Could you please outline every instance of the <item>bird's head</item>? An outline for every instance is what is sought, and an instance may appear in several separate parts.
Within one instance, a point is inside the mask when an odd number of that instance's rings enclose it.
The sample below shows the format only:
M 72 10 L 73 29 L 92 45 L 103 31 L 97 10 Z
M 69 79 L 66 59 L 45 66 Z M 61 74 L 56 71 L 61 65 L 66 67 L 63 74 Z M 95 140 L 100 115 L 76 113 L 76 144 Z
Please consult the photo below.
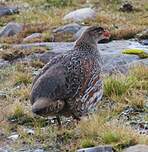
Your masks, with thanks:
M 95 41 L 97 43 L 102 40 L 107 39 L 109 39 L 111 35 L 109 32 L 109 31 L 106 30 L 102 27 L 92 26 L 88 28 L 87 28 L 85 32 L 83 34 L 85 37 L 87 35 L 89 37 L 90 41 Z
M 76 48 L 83 47 L 83 45 L 84 43 L 90 46 L 91 46 L 91 47 L 96 49 L 97 47 L 97 43 L 102 40 L 108 40 L 110 38 L 111 34 L 110 35 L 109 31 L 106 30 L 102 27 L 92 26 L 88 28 L 82 33 L 82 34 L 78 40 L 76 41 L 75 46 Z

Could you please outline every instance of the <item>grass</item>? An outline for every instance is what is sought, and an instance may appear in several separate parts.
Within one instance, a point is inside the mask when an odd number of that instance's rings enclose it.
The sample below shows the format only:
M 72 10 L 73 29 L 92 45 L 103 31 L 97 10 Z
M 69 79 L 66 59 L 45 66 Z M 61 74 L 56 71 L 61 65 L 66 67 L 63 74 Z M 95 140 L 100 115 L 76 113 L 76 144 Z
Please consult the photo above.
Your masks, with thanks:
M 1 58 L 5 60 L 11 61 L 15 60 L 19 58 L 24 58 L 26 56 L 33 55 L 31 54 L 38 53 L 43 53 L 47 51 L 47 49 L 42 47 L 37 47 L 30 49 L 13 48 L 8 46 L 7 45 L 7 49 L 2 49 L 0 57 Z
M 35 69 L 40 67 L 29 66 L 30 63 L 21 64 L 14 65 L 3 70 L 1 77 L 2 83 L 0 86 L 1 90 L 5 91 L 6 89 L 8 92 L 6 99 L 2 99 L 1 105 L 4 109 L 3 111 L 5 116 L 2 128 L 8 128 L 4 131 L 9 135 L 12 131 L 11 127 L 13 123 L 13 128 L 17 128 L 16 131 L 20 136 L 15 145 L 18 146 L 17 148 L 21 147 L 23 142 L 32 146 L 39 144 L 46 149 L 54 149 L 55 146 L 62 151 L 68 150 L 71 151 L 76 151 L 76 149 L 83 148 L 105 144 L 111 144 L 118 151 L 128 146 L 140 143 L 147 143 L 148 140 L 146 136 L 138 134 L 136 131 L 134 131 L 130 126 L 122 125 L 126 123 L 124 122 L 117 121 L 119 114 L 128 106 L 138 109 L 144 109 L 145 101 L 145 97 L 147 94 L 147 86 L 148 75 L 147 77 L 148 68 L 144 66 L 137 66 L 132 68 L 126 76 L 122 75 L 114 75 L 106 77 L 104 90 L 105 92 L 105 98 L 109 100 L 110 102 L 113 101 L 114 105 L 111 109 L 103 103 L 105 108 L 99 108 L 99 112 L 97 112 L 89 117 L 89 119 L 82 119 L 78 125 L 73 125 L 73 122 L 69 122 L 72 124 L 65 125 L 62 130 L 58 131 L 56 125 L 49 125 L 47 120 L 43 118 L 34 118 L 31 113 L 31 108 L 29 98 L 30 89 L 31 85 L 30 84 L 33 78 L 32 73 Z M 35 131 L 34 135 L 29 135 L 24 131 L 24 127 L 31 128 Z
M 15 147 L 17 149 L 21 148 L 25 145 L 32 147 L 41 147 L 48 151 L 58 150 L 63 151 L 75 151 L 80 148 L 109 144 L 113 145 L 113 148 L 119 151 L 128 146 L 138 144 L 148 144 L 148 140 L 147 136 L 139 134 L 130 126 L 126 124 L 126 121 L 118 120 L 120 114 L 128 107 L 141 110 L 146 111 L 145 105 L 146 105 L 148 93 L 148 69 L 146 66 L 138 65 L 132 68 L 126 76 L 121 74 L 117 75 L 106 76 L 104 82 L 104 98 L 102 99 L 102 103 L 97 112 L 89 116 L 89 119 L 82 119 L 78 125 L 77 125 L 70 121 L 64 125 L 62 130 L 58 130 L 56 124 L 49 124 L 46 118 L 33 117 L 31 110 L 31 107 L 29 99 L 31 84 L 36 71 L 44 65 L 40 60 L 35 60 L 31 62 L 24 62 L 14 63 L 10 66 L 0 70 L 0 90 L 6 94 L 6 98 L 1 98 L 0 106 L 1 110 L 1 115 L 4 119 L 1 123 L 0 131 L 2 130 L 7 137 L 14 131 L 20 135 L 18 140 L 14 142 L 9 141 L 9 146 Z M 66 1 L 66 6 L 62 6 L 64 1 L 59 1 L 35 0 L 17 0 L 16 3 L 20 4 L 27 2 L 31 8 L 11 16 L 1 17 L 0 24 L 1 27 L 12 21 L 22 23 L 24 27 L 22 32 L 15 36 L 4 38 L 0 38 L 0 44 L 6 44 L 0 53 L 0 58 L 10 61 L 36 53 L 42 53 L 46 51 L 46 48 L 34 48 L 30 50 L 17 49 L 13 49 L 7 44 L 21 43 L 23 39 L 33 33 L 42 33 L 42 37 L 27 42 L 27 43 L 52 41 L 53 37 L 58 41 L 73 41 L 72 35 L 53 35 L 52 30 L 70 22 L 63 22 L 62 18 L 71 11 L 77 9 L 90 5 L 90 2 L 86 2 L 86 0 L 73 0 L 71 5 Z M 148 24 L 147 15 L 147 1 L 145 0 L 140 1 L 134 0 L 133 4 L 138 10 L 131 13 L 121 12 L 120 13 L 119 8 L 122 2 L 119 0 L 110 1 L 106 0 L 100 0 L 98 5 L 98 0 L 92 0 L 91 3 L 96 9 L 97 17 L 91 20 L 86 20 L 78 24 L 87 25 L 94 25 L 103 26 L 110 30 L 112 34 L 112 39 L 127 39 L 133 37 L 138 33 L 146 28 Z M 25 128 L 30 128 L 35 131 L 33 135 L 28 135 L 24 129 Z M 6 145 L 7 138 L 6 138 L 0 142 L 1 143 Z M 147 121 L 148 117 L 144 115 L 144 120 Z M 14 2 L 10 1 L 5 3 L 11 4 Z M 49 4 L 50 1 L 52 5 Z
M 24 29 L 21 33 L 16 36 L 10 37 L 4 39 L 0 37 L 0 42 L 3 43 L 5 42 L 10 44 L 15 43 L 21 43 L 24 38 L 29 35 L 36 32 L 43 33 L 49 33 L 47 34 L 43 34 L 42 38 L 35 39 L 29 42 L 53 41 L 53 34 L 52 32 L 55 28 L 67 23 L 68 22 L 63 22 L 62 18 L 69 12 L 78 8 L 84 7 L 81 5 L 87 4 L 88 6 L 91 4 L 95 6 L 96 8 L 97 17 L 95 19 L 83 21 L 82 25 L 97 25 L 107 27 L 111 31 L 112 35 L 112 39 L 128 39 L 134 37 L 138 33 L 145 29 L 148 24 L 146 17 L 147 17 L 147 8 L 145 8 L 146 4 L 147 4 L 146 0 L 138 1 L 134 0 L 134 4 L 139 7 L 138 10 L 131 13 L 121 12 L 120 13 L 119 8 L 122 3 L 121 1 L 112 1 L 111 3 L 107 0 L 103 1 L 103 0 L 99 1 L 99 8 L 97 7 L 98 3 L 96 0 L 90 2 L 86 2 L 86 0 L 80 0 L 82 1 L 74 0 L 67 0 L 69 1 L 61 0 L 63 1 L 55 0 L 48 0 L 30 1 L 32 2 L 26 0 L 22 1 L 18 1 L 18 3 L 26 2 L 30 4 L 31 9 L 29 9 L 18 14 L 2 18 L 0 23 L 2 26 L 11 21 L 15 21 L 24 25 Z M 69 35 L 63 37 L 60 35 L 56 35 L 55 40 L 58 41 L 74 41 L 73 36 Z
M 137 79 L 136 78 L 132 76 L 133 77 L 127 77 L 122 75 L 120 76 L 115 76 L 109 77 L 105 80 L 104 87 L 104 92 L 105 96 L 109 97 L 114 96 L 121 96 L 127 93 L 135 84 Z
M 92 145 L 90 141 L 93 141 L 95 145 L 104 144 L 109 144 L 113 145 L 114 148 L 117 148 L 117 151 L 121 148 L 130 146 L 131 145 L 137 144 L 141 138 L 145 139 L 146 140 L 145 136 L 138 135 L 133 129 L 128 126 L 123 125 L 123 123 L 121 126 L 121 122 L 111 121 L 113 122 L 108 122 L 105 120 L 107 116 L 106 113 L 100 113 L 96 115 L 94 115 L 88 120 L 84 120 L 80 122 L 79 127 L 81 135 L 81 139 L 82 141 L 86 139 L 86 146 Z M 88 144 L 87 142 L 88 140 Z

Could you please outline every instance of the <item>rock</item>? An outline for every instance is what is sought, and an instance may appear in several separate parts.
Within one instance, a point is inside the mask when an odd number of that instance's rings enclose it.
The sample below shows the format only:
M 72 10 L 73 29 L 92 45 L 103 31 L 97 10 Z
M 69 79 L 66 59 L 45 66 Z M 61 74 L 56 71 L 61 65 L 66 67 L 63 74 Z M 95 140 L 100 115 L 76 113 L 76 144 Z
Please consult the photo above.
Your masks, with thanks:
M 113 150 L 112 146 L 102 145 L 104 146 L 100 146 L 87 148 L 77 150 L 77 152 L 113 152 Z
M 42 149 L 35 149 L 34 152 L 46 152 Z
M 40 33 L 34 33 L 30 35 L 23 39 L 23 42 L 27 42 L 32 40 L 38 38 L 42 37 L 42 34 Z
M 35 133 L 33 129 L 24 128 L 24 130 L 27 134 L 31 135 L 35 135 L 33 134 Z
M 124 12 L 130 12 L 134 10 L 133 5 L 127 2 L 125 3 L 121 6 L 119 10 L 123 11 Z
M 2 16 L 9 15 L 17 13 L 19 13 L 19 12 L 18 8 L 14 7 L 7 7 L 3 6 L 5 7 L 1 6 L 0 7 L 0 18 Z
M 0 69 L 3 68 L 4 68 L 9 65 L 9 62 L 3 59 L 0 59 Z
M 8 137 L 8 139 L 10 139 L 14 141 L 18 139 L 19 135 L 18 134 L 14 134 Z
M 1 149 L 0 147 L 0 152 L 12 152 L 12 150 L 11 150 L 7 147 L 2 147 Z
M 140 58 L 136 55 L 130 55 L 122 54 L 122 51 L 126 49 L 133 48 L 138 48 L 143 50 L 146 52 L 148 52 L 147 46 L 142 45 L 139 43 L 134 41 L 124 40 L 120 40 L 116 41 L 113 41 L 109 43 L 103 44 L 99 44 L 98 46 L 98 50 L 99 48 L 103 61 L 103 69 L 104 73 L 113 73 L 118 71 L 124 73 L 125 73 L 129 70 L 127 69 L 134 64 L 139 64 L 148 65 L 148 59 L 138 59 Z M 72 49 L 74 44 L 75 43 L 60 43 L 56 42 L 52 43 L 46 43 L 48 42 L 44 43 L 37 43 L 27 44 L 13 45 L 14 48 L 30 48 L 42 46 L 43 47 L 50 48 L 50 51 L 46 52 L 42 54 L 35 54 L 35 56 L 31 57 L 31 61 L 32 60 L 38 59 L 44 63 L 50 62 L 48 61 L 55 56 L 65 52 Z
M 52 31 L 55 33 L 75 33 L 81 29 L 81 26 L 79 24 L 75 23 L 70 23 L 72 24 L 68 24 L 60 27 Z
M 45 63 L 49 62 L 52 58 L 62 53 L 47 52 L 46 52 L 40 55 L 38 55 L 38 59 L 42 62 Z
M 84 26 L 78 31 L 77 32 L 74 36 L 74 38 L 75 40 L 79 38 L 81 35 L 89 26 Z
M 148 45 L 148 39 L 139 41 L 140 43 L 144 45 Z
M 71 23 L 73 24 L 68 24 L 60 27 L 54 30 L 53 29 L 53 33 L 54 41 L 57 42 L 61 42 L 62 41 L 63 43 L 63 40 L 70 41 L 74 41 L 74 39 L 73 38 L 75 33 L 80 29 L 81 29 L 81 26 L 80 25 L 76 23 Z
M 123 152 L 148 152 L 148 145 L 139 145 L 141 144 L 133 146 L 132 146 L 124 150 Z
M 6 98 L 7 94 L 6 92 L 2 91 L 0 91 L 0 99 Z
M 68 14 L 64 16 L 64 20 L 81 21 L 88 19 L 94 19 L 96 16 L 96 12 L 91 8 L 82 8 L 71 12 Z
M 148 39 L 148 29 L 145 30 L 137 34 L 136 37 L 141 40 L 142 39 Z
M 19 33 L 23 30 L 23 26 L 20 24 L 12 22 L 9 23 L 0 30 L 0 37 L 1 37 L 13 36 Z

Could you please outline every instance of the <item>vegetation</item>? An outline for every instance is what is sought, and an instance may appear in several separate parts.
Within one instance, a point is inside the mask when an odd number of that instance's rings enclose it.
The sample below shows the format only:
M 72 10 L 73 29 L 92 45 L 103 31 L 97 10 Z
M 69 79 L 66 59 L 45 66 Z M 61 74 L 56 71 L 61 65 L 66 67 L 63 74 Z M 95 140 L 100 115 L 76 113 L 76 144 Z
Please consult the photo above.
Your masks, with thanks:
M 28 4 L 26 9 L 17 14 L 0 18 L 0 27 L 1 27 L 12 21 L 24 24 L 23 25 L 23 32 L 11 37 L 0 38 L 0 44 L 4 44 L 0 48 L 0 58 L 9 61 L 10 65 L 4 68 L 0 69 L 0 123 L 1 125 L 0 130 L 2 137 L 0 140 L 0 144 L 5 145 L 8 143 L 15 151 L 25 146 L 33 148 L 39 147 L 48 151 L 76 151 L 76 149 L 100 145 L 111 144 L 115 150 L 120 151 L 127 146 L 138 144 L 148 144 L 148 136 L 141 134 L 131 125 L 136 122 L 139 123 L 139 119 L 146 121 L 148 121 L 147 113 L 148 89 L 148 67 L 141 65 L 136 65 L 130 69 L 127 74 L 114 74 L 104 76 L 104 96 L 101 103 L 96 111 L 87 118 L 83 118 L 77 125 L 73 119 L 62 118 L 63 128 L 58 130 L 55 119 L 50 120 L 45 118 L 33 116 L 30 103 L 29 96 L 31 88 L 31 84 L 39 69 L 45 65 L 40 60 L 24 61 L 13 62 L 19 59 L 37 53 L 42 53 L 48 50 L 45 48 L 21 49 L 15 49 L 10 46 L 10 44 L 25 43 L 23 39 L 33 33 L 42 33 L 42 36 L 36 39 L 27 41 L 27 43 L 38 42 L 45 42 L 54 40 L 61 41 L 74 41 L 72 35 L 54 35 L 52 30 L 69 22 L 61 20 L 65 15 L 73 10 L 84 7 L 93 6 L 96 10 L 97 14 L 96 18 L 79 22 L 79 24 L 88 26 L 91 25 L 100 25 L 105 27 L 111 31 L 112 35 L 112 39 L 126 39 L 134 37 L 139 32 L 148 27 L 147 13 L 148 9 L 147 0 L 133 0 L 132 3 L 136 8 L 132 13 L 128 13 L 119 11 L 122 0 L 100 0 L 99 2 L 96 0 L 37 0 L 16 0 L 17 5 L 23 5 Z M 128 54 L 137 54 L 141 58 L 148 58 L 147 54 L 142 51 L 144 50 L 135 50 L 124 50 L 123 53 Z M 8 137 L 14 132 L 19 135 L 18 140 L 14 141 L 8 140 Z M 29 135 L 26 131 L 26 128 L 32 129 L 34 133 Z M 5 4 L 10 5 L 14 4 L 14 0 L 8 0 Z M 127 109 L 132 109 L 131 114 L 125 113 Z M 138 116 L 138 120 L 134 118 Z

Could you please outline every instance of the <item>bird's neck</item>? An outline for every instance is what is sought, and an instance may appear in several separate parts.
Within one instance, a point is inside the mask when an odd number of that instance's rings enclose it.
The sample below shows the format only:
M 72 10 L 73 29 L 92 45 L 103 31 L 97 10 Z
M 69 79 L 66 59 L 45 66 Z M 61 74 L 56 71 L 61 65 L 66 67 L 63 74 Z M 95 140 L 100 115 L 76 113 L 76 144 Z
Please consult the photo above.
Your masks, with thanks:
M 92 38 L 88 35 L 87 34 L 83 34 L 75 43 L 74 49 L 75 48 L 83 51 L 87 50 L 85 51 L 90 50 L 97 50 L 97 42 Z

